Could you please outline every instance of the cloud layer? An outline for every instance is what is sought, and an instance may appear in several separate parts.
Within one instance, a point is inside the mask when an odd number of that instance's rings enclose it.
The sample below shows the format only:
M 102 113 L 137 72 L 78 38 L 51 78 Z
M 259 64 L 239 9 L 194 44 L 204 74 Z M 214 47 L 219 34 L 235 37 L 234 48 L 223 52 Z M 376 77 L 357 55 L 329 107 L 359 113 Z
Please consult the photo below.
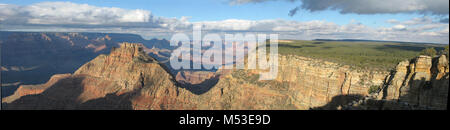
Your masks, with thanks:
M 449 0 L 283 0 L 294 2 L 300 1 L 301 3 L 300 8 L 311 12 L 329 10 L 336 10 L 343 14 L 351 13 L 360 14 L 385 14 L 408 13 L 430 14 L 433 15 L 449 15 Z M 233 4 L 237 4 L 256 3 L 270 1 L 283 1 L 281 0 L 231 0 L 230 3 Z M 294 15 L 298 8 L 295 8 L 289 13 Z
M 393 14 L 398 13 L 416 13 L 427 14 L 442 15 L 449 14 L 449 0 L 343 0 L 302 0 L 301 8 L 311 11 L 321 11 L 329 9 L 334 10 L 338 10 L 342 13 L 371 14 L 384 14 L 389 13 Z
M 380 40 L 398 41 L 423 42 L 448 43 L 449 25 L 435 21 L 428 17 L 422 17 L 420 18 L 415 18 L 405 21 L 391 20 L 387 21 L 395 25 L 388 27 L 383 27 L 375 28 L 364 25 L 356 21 L 354 21 L 345 25 L 339 25 L 332 22 L 322 21 L 317 20 L 304 22 L 283 20 L 282 19 L 276 20 L 260 20 L 256 21 L 248 20 L 233 20 L 215 21 L 192 23 L 202 25 L 204 30 L 212 32 L 227 32 L 250 33 L 276 33 L 280 35 L 280 38 L 287 39 L 303 39 L 307 40 L 316 39 L 357 39 Z
M 0 5 L 0 10 L 3 10 L 0 14 L 0 19 L 3 22 L 12 22 L 16 23 L 19 22 L 29 24 L 86 24 L 91 25 L 110 24 L 125 23 L 148 22 L 152 20 L 152 16 L 150 12 L 145 10 L 127 10 L 119 8 L 99 7 L 89 5 L 85 4 L 77 4 L 69 2 L 44 2 L 26 6 L 4 5 Z
M 403 21 L 392 19 L 385 22 L 392 24 L 390 27 L 370 27 L 356 21 L 343 25 L 339 25 L 332 22 L 315 20 L 302 22 L 279 19 L 257 20 L 230 19 L 218 21 L 212 21 L 190 22 L 188 17 L 175 18 L 159 17 L 153 15 L 150 11 L 144 10 L 132 10 L 110 7 L 100 7 L 83 4 L 79 4 L 68 2 L 44 2 L 25 6 L 21 6 L 4 4 L 0 4 L 0 30 L 15 31 L 49 31 L 72 32 L 96 32 L 119 33 L 130 33 L 139 34 L 146 38 L 169 38 L 175 33 L 184 33 L 191 34 L 193 25 L 201 25 L 204 33 L 253 33 L 278 34 L 281 39 L 297 39 L 301 40 L 322 39 L 357 39 L 423 42 L 448 43 L 449 39 L 449 24 L 434 20 L 426 16 Z M 240 0 L 240 3 L 256 2 L 255 0 Z M 257 3 L 268 0 L 256 0 Z

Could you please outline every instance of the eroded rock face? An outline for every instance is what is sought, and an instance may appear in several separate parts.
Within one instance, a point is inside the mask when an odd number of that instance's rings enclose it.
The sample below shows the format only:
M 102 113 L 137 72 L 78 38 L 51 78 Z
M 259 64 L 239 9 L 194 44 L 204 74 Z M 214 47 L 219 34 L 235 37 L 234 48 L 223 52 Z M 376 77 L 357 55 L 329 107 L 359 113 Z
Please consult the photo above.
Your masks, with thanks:
M 176 94 L 176 88 L 170 75 L 152 58 L 144 53 L 142 44 L 138 44 L 122 43 L 119 48 L 112 50 L 110 55 L 101 55 L 81 67 L 72 75 L 64 75 L 54 76 L 48 83 L 34 86 L 21 86 L 17 92 L 12 96 L 8 97 L 3 103 L 8 103 L 2 107 L 6 109 L 135 109 L 141 106 L 151 109 L 155 106 L 160 109 L 160 105 L 156 103 L 160 99 L 158 94 L 152 95 L 155 97 L 148 101 L 155 104 L 141 103 L 137 100 L 140 96 L 148 94 L 151 91 L 158 93 L 164 93 L 166 92 L 174 94 L 166 96 L 172 96 Z M 29 93 L 25 90 L 36 90 Z M 169 90 L 164 88 L 166 87 L 173 88 Z
M 72 75 L 66 75 L 58 79 L 52 78 L 47 84 L 39 85 L 40 91 L 24 94 L 24 91 L 17 91 L 13 98 L 7 100 L 5 109 L 136 109 L 264 109 L 306 109 L 326 104 L 335 96 L 344 94 L 366 94 L 369 85 L 382 83 L 383 73 L 372 73 L 368 75 L 363 72 L 354 71 L 346 67 L 341 67 L 337 64 L 292 56 L 283 56 L 280 60 L 280 71 L 276 80 L 270 81 L 258 81 L 258 75 L 257 70 L 221 70 L 221 79 L 208 85 L 197 85 L 185 86 L 177 84 L 174 77 L 169 74 L 158 62 L 144 53 L 142 45 L 137 44 L 123 43 L 118 49 L 113 49 L 109 55 L 101 55 L 81 67 Z M 206 79 L 194 77 L 203 73 L 185 73 L 178 75 L 178 78 L 191 82 L 201 82 Z M 206 73 L 207 77 L 214 77 L 214 74 Z M 370 78 L 379 80 L 361 80 L 364 78 Z M 25 86 L 19 90 L 24 90 Z
M 0 31 L 0 49 L 1 63 L 0 67 L 2 87 L 2 98 L 12 95 L 15 91 L 21 85 L 38 84 L 42 84 L 49 80 L 51 76 L 57 74 L 72 73 L 86 63 L 97 57 L 99 54 L 108 54 L 112 47 L 118 47 L 120 43 L 127 41 L 128 42 L 139 42 L 150 48 L 160 48 L 160 50 L 167 50 L 169 46 L 169 41 L 156 39 L 148 40 L 143 39 L 139 35 L 129 34 L 101 33 L 82 33 L 60 32 L 9 32 Z
M 410 61 L 405 61 L 398 64 L 396 68 L 391 77 L 387 83 L 379 98 L 387 100 L 393 100 L 397 102 L 405 102 L 411 105 L 420 106 L 424 106 L 429 107 L 433 109 L 447 109 L 447 104 L 449 81 L 449 65 L 447 59 L 445 55 L 442 55 L 436 58 L 432 58 L 427 56 L 420 56 Z M 384 107 L 391 107 L 389 104 Z
M 215 93 L 225 95 L 226 98 L 233 100 L 231 108 L 235 107 L 238 109 L 295 109 L 306 110 L 311 108 L 323 106 L 331 102 L 334 97 L 342 95 L 360 95 L 364 96 L 368 95 L 369 86 L 380 86 L 384 83 L 385 77 L 389 73 L 366 70 L 357 70 L 351 69 L 347 66 L 342 66 L 338 64 L 324 61 L 297 56 L 289 55 L 291 56 L 279 56 L 279 66 L 277 79 L 269 81 L 258 81 L 259 75 L 259 70 L 240 70 L 223 77 L 214 88 L 220 88 L 221 92 Z M 248 104 L 239 104 L 234 102 L 245 102 Z M 234 95 L 228 93 L 239 93 Z
M 60 80 L 71 76 L 71 74 L 59 74 L 52 76 L 48 82 L 44 84 L 38 85 L 21 85 L 18 89 L 13 95 L 3 99 L 2 101 L 6 103 L 10 103 L 13 101 L 18 99 L 23 96 L 30 95 L 40 94 Z
M 216 74 L 215 72 L 201 71 L 181 71 L 177 73 L 176 78 L 177 82 L 190 84 L 195 85 L 200 84 L 210 79 L 215 78 L 216 78 Z
M 120 41 L 138 37 L 123 35 L 115 35 L 113 39 L 108 34 L 94 33 L 69 33 L 47 32 L 43 33 L 37 32 L 4 32 L 0 31 L 0 46 L 1 66 L 2 97 L 11 95 L 20 85 L 27 84 L 41 84 L 49 80 L 52 75 L 66 73 L 72 73 L 83 65 L 96 57 L 100 54 L 104 54 L 109 53 L 111 47 L 117 47 Z
M 279 56 L 279 72 L 275 80 L 265 81 L 258 81 L 260 70 L 219 70 L 216 74 L 196 72 L 170 75 L 167 68 L 144 52 L 145 48 L 140 44 L 122 43 L 119 48 L 112 49 L 110 55 L 101 55 L 81 67 L 73 74 L 59 75 L 55 76 L 46 84 L 30 86 L 23 86 L 12 96 L 5 99 L 2 106 L 5 109 L 127 109 L 142 110 L 171 109 L 184 110 L 195 109 L 208 110 L 213 109 L 218 110 L 227 109 L 274 110 L 295 109 L 306 110 L 312 108 L 333 109 L 346 104 L 361 104 L 365 101 L 353 103 L 353 99 L 361 99 L 361 97 L 369 97 L 376 102 L 370 109 L 381 109 L 390 105 L 378 103 L 387 100 L 398 100 L 415 104 L 442 107 L 448 92 L 448 62 L 444 56 L 433 60 L 428 57 L 420 57 L 416 60 L 403 62 L 399 64 L 395 73 L 391 76 L 386 72 L 380 72 L 368 70 L 357 70 L 334 63 L 296 56 Z M 204 85 L 183 85 L 176 82 L 176 77 L 180 80 L 189 80 L 189 83 L 207 81 L 203 78 L 195 77 L 202 74 L 212 78 L 219 74 L 221 79 Z M 385 86 L 382 93 L 368 94 L 369 86 Z M 390 85 L 383 85 L 386 81 Z

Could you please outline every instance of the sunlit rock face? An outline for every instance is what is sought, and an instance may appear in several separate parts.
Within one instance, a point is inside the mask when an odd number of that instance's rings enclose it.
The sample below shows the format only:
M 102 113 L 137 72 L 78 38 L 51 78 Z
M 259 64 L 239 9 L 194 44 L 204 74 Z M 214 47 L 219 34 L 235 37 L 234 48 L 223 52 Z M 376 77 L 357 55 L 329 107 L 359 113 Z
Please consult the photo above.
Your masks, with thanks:
M 233 105 L 241 109 L 295 109 L 306 110 L 311 108 L 323 106 L 331 102 L 335 96 L 344 95 L 352 95 L 356 94 L 365 96 L 368 95 L 368 90 L 370 86 L 379 86 L 383 84 L 387 73 L 368 70 L 364 70 L 350 69 L 350 67 L 329 62 L 292 55 L 287 56 L 279 55 L 279 63 L 278 74 L 275 80 L 263 81 L 258 81 L 260 70 L 240 70 L 223 77 L 215 87 L 220 87 L 224 86 L 222 90 L 224 94 L 233 93 L 238 93 L 243 96 L 232 96 L 226 97 L 237 101 Z M 239 102 L 248 102 L 248 106 L 239 104 Z M 228 86 L 244 86 L 242 87 L 230 87 Z
M 109 53 L 112 47 L 117 47 L 124 41 L 131 41 L 142 42 L 151 47 L 156 44 L 156 41 L 147 41 L 143 39 L 138 35 L 126 34 L 89 33 L 53 32 L 6 32 L 0 31 L 0 49 L 1 63 L 0 68 L 1 72 L 2 92 L 2 98 L 11 95 L 20 85 L 41 84 L 49 80 L 52 75 L 67 73 L 72 73 L 83 65 L 101 54 L 105 54 Z
M 433 58 L 426 56 L 420 56 L 410 61 L 406 61 L 399 63 L 394 72 L 391 76 L 392 77 L 386 84 L 385 90 L 383 94 L 378 96 L 383 96 L 383 99 L 390 100 L 395 100 L 399 102 L 404 102 L 410 105 L 428 107 L 434 109 L 447 109 L 447 104 L 449 81 L 449 63 L 445 55 L 438 56 L 440 57 Z M 389 105 L 385 106 L 389 108 Z
M 74 74 L 54 76 L 48 83 L 34 86 L 21 86 L 17 92 L 12 96 L 5 98 L 4 103 L 7 102 L 5 109 L 135 109 L 144 106 L 144 108 L 157 109 L 153 107 L 162 108 L 160 105 L 163 99 L 157 94 L 152 94 L 153 98 L 143 98 L 149 102 L 142 103 L 138 100 L 142 96 L 152 93 L 164 93 L 168 96 L 172 96 L 176 94 L 177 87 L 175 87 L 171 77 L 154 59 L 144 53 L 142 44 L 138 44 L 122 43 L 119 48 L 113 49 L 109 55 L 101 55 L 79 68 Z M 25 90 L 30 87 L 46 89 L 32 93 L 24 94 Z
M 325 61 L 297 56 L 280 55 L 278 73 L 275 80 L 262 81 L 258 80 L 260 70 L 228 70 L 220 69 L 216 72 L 197 72 L 181 71 L 175 75 L 168 72 L 170 69 L 145 53 L 146 48 L 141 44 L 122 43 L 119 48 L 113 48 L 109 55 L 101 55 L 80 67 L 74 74 L 54 75 L 46 84 L 36 85 L 24 85 L 13 95 L 4 99 L 2 107 L 6 109 L 118 109 L 151 110 L 159 109 L 182 110 L 198 109 L 203 110 L 217 109 L 248 110 L 283 110 L 287 109 L 304 110 L 319 108 L 324 109 L 351 108 L 348 104 L 356 99 L 365 100 L 350 104 L 364 106 L 364 101 L 370 99 L 381 103 L 359 109 L 384 109 L 388 107 L 397 107 L 393 104 L 400 102 L 408 102 L 433 107 L 444 107 L 444 99 L 448 94 L 448 62 L 445 57 L 433 58 L 421 56 L 414 60 L 402 62 L 398 65 L 394 73 L 383 72 L 370 70 L 353 69 L 347 66 Z M 368 94 L 371 86 L 379 86 L 383 89 L 378 93 Z

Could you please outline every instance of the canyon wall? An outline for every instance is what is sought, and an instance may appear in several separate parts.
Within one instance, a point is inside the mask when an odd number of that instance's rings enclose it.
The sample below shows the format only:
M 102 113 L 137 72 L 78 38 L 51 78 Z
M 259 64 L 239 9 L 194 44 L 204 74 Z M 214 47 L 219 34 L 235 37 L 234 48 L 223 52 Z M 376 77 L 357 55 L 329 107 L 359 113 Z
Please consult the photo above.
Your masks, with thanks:
M 420 107 L 426 107 L 434 109 L 447 109 L 447 104 L 449 89 L 449 64 L 445 54 L 435 58 L 433 58 L 426 56 L 420 56 L 412 60 L 399 63 L 389 80 L 386 84 L 384 90 L 380 92 L 379 98 L 387 100 L 392 100 L 403 103 L 408 105 Z M 386 104 L 386 108 L 392 107 L 391 104 Z
M 23 32 L 0 32 L 1 38 L 0 36 L 1 69 L 0 69 L 2 76 L 1 80 L 2 84 L 2 97 L 11 95 L 16 90 L 19 85 L 28 84 L 38 84 L 45 83 L 53 74 L 72 73 L 82 65 L 101 54 L 109 52 L 111 47 L 118 46 L 119 41 L 124 39 L 112 38 L 108 34 L 90 33 L 43 33 L 37 32 L 33 33 Z M 135 37 L 129 36 L 130 39 Z
M 143 43 L 146 47 L 153 48 L 161 48 L 168 47 L 169 45 L 167 40 L 160 40 L 154 39 L 150 40 L 146 40 L 137 35 L 131 34 L 99 33 L 43 32 L 8 32 L 0 31 L 0 49 L 1 63 L 0 67 L 1 75 L 2 98 L 13 94 L 16 89 L 21 85 L 38 84 L 45 83 L 53 74 L 72 73 L 83 65 L 101 54 L 105 54 L 109 53 L 112 47 L 118 47 L 120 42 L 121 43 L 125 41 Z
M 392 84 L 404 81 L 403 71 L 414 79 L 425 77 L 424 82 L 432 81 L 424 84 L 433 84 L 433 89 L 427 92 L 422 89 L 417 90 L 421 98 L 417 102 L 424 105 L 433 106 L 443 106 L 443 98 L 449 94 L 440 90 L 448 89 L 448 61 L 443 63 L 440 58 L 433 63 L 420 57 L 412 62 L 402 63 L 398 65 L 414 65 L 412 72 L 410 67 L 404 71 L 402 67 L 397 67 L 397 72 L 393 73 L 352 69 L 348 66 L 319 60 L 289 55 L 279 55 L 279 70 L 276 80 L 258 81 L 260 70 L 218 70 L 215 75 L 205 74 L 209 77 L 220 77 L 216 82 L 202 79 L 193 79 L 197 84 L 208 83 L 204 85 L 183 85 L 177 82 L 175 78 L 190 80 L 186 76 L 196 73 L 186 73 L 178 75 L 172 75 L 168 72 L 169 68 L 144 53 L 144 45 L 125 43 L 118 48 L 112 49 L 110 55 L 101 55 L 79 68 L 74 74 L 55 76 L 46 84 L 30 86 L 21 86 L 15 94 L 3 100 L 3 109 L 129 109 L 142 110 L 169 109 L 184 110 L 188 109 L 215 110 L 229 109 L 236 110 L 279 110 L 292 109 L 296 110 L 321 109 L 335 109 L 339 106 L 344 107 L 355 97 L 367 97 L 377 101 L 390 100 L 397 100 L 415 103 L 412 94 L 415 87 L 423 85 L 418 82 L 410 82 L 412 87 L 398 87 Z M 384 89 L 378 93 L 369 93 L 369 89 L 374 86 Z M 386 103 L 375 107 L 377 109 L 390 106 Z M 396 91 L 408 97 L 395 96 Z M 443 95 L 433 95 L 438 91 Z M 21 90 L 37 90 L 30 92 Z M 438 78 L 447 80 L 433 80 Z
M 133 44 L 125 43 L 120 45 L 120 48 L 112 48 L 110 55 L 101 55 L 81 67 L 73 74 L 59 75 L 53 76 L 51 80 L 46 84 L 31 86 L 23 85 L 10 97 L 4 98 L 2 107 L 5 109 L 114 109 L 136 109 L 145 108 L 152 109 L 163 108 L 159 102 L 165 101 L 166 104 L 177 98 L 163 98 L 176 95 L 181 88 L 176 88 L 171 76 L 159 64 L 159 63 L 143 51 L 144 47 L 142 44 Z M 35 91 L 25 94 L 22 90 L 30 90 L 30 87 L 46 89 L 43 91 Z

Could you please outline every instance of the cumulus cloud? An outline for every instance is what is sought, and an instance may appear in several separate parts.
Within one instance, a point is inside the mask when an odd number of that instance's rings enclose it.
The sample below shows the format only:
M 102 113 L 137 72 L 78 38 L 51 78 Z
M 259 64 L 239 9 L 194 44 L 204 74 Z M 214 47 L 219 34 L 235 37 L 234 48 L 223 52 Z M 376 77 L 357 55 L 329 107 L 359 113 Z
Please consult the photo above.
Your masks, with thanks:
M 190 17 L 172 18 L 154 16 L 150 11 L 144 10 L 130 10 L 112 7 L 100 7 L 84 4 L 79 4 L 67 2 L 46 2 L 23 6 L 0 4 L 0 29 L 10 31 L 42 31 L 77 32 L 130 33 L 139 34 L 146 38 L 152 38 L 156 37 L 169 39 L 175 33 L 181 32 L 190 35 L 193 25 L 201 25 L 204 33 L 253 33 L 278 34 L 281 39 L 297 39 L 301 40 L 322 39 L 357 39 L 380 40 L 423 42 L 448 43 L 448 24 L 433 20 L 429 17 L 421 17 L 403 21 L 393 19 L 388 21 L 393 26 L 387 27 L 369 27 L 357 21 L 353 21 L 344 25 L 339 25 L 332 22 L 316 20 L 310 21 L 296 21 L 279 19 L 257 20 L 231 19 L 216 21 L 211 21 L 189 22 Z M 250 1 L 254 0 L 241 0 L 241 3 Z
M 406 26 L 399 24 L 400 25 L 396 25 L 392 27 L 394 30 L 406 30 Z
M 388 23 L 392 24 L 396 24 L 413 25 L 421 25 L 437 23 L 437 22 L 432 19 L 432 18 L 425 16 L 424 17 L 420 17 L 412 18 L 411 20 L 403 21 L 399 21 L 395 19 L 391 19 L 386 21 Z
M 155 37 L 163 37 L 175 32 L 183 31 L 191 27 L 192 25 L 189 21 L 189 17 L 173 18 L 154 16 L 149 10 L 136 9 L 132 10 L 113 7 L 101 7 L 84 4 L 80 4 L 69 2 L 42 2 L 23 6 L 8 4 L 0 4 L 0 30 L 7 31 L 28 31 L 73 32 L 98 32 L 131 33 L 140 34 L 146 37 L 154 36 Z
M 397 23 L 389 27 L 382 27 L 376 28 L 367 26 L 357 21 L 353 21 L 344 25 L 339 25 L 332 22 L 315 20 L 302 22 L 298 21 L 292 21 L 279 19 L 271 20 L 239 20 L 235 19 L 219 21 L 196 22 L 191 24 L 197 24 L 203 27 L 204 32 L 217 33 L 266 33 L 264 34 L 272 33 L 279 34 L 279 37 L 283 39 L 300 39 L 304 40 L 321 39 L 357 39 L 380 40 L 398 41 L 419 42 L 448 43 L 448 24 L 444 24 L 437 21 L 422 20 L 427 18 L 415 18 L 403 21 L 393 20 Z
M 109 7 L 98 7 L 85 4 L 79 4 L 68 2 L 43 2 L 25 6 L 8 5 L 6 4 L 0 5 L 0 20 L 4 23 L 15 23 L 19 22 L 23 24 L 84 24 L 93 25 L 108 24 L 149 22 L 154 20 L 150 12 L 145 10 L 128 10 L 119 8 Z
M 404 21 L 399 21 L 395 19 L 388 20 L 385 22 L 392 24 L 394 24 L 393 29 L 396 30 L 405 30 L 407 29 L 412 32 L 417 33 L 429 31 L 435 31 L 443 28 L 448 27 L 448 23 L 445 23 L 440 20 L 436 20 L 436 21 L 429 17 L 425 16 L 423 17 L 419 17 Z
M 44 2 L 24 7 L 22 10 L 30 16 L 28 23 L 35 24 L 110 24 L 114 23 L 135 22 L 149 22 L 151 14 L 149 11 L 141 10 L 126 10 L 118 8 L 98 7 L 85 4 L 79 4 L 67 2 Z
M 344 0 L 346 1 L 338 0 L 302 0 L 301 8 L 311 11 L 320 11 L 329 9 L 334 10 L 338 10 L 342 13 L 371 14 L 379 14 L 392 13 L 390 14 L 399 13 L 420 13 L 425 14 L 429 13 L 439 15 L 449 14 L 449 0 Z
M 219 21 L 214 21 L 196 22 L 192 24 L 201 25 L 203 30 L 208 31 L 223 31 L 228 32 L 232 31 L 255 32 L 266 32 L 270 33 L 283 32 L 304 32 L 308 31 L 315 32 L 324 32 L 335 31 L 339 26 L 331 22 L 321 21 L 316 20 L 312 21 L 303 22 L 295 21 L 291 21 L 279 19 L 267 20 L 246 20 L 231 19 L 227 20 Z
M 329 10 L 336 10 L 343 14 L 351 13 L 360 14 L 385 14 L 408 13 L 430 14 L 435 15 L 449 15 L 449 0 L 283 0 L 286 1 L 295 2 L 300 1 L 301 3 L 300 8 L 311 12 Z M 231 0 L 230 3 L 235 4 L 256 3 L 270 1 L 281 1 L 279 0 Z M 298 10 L 297 8 L 292 10 L 290 14 Z

